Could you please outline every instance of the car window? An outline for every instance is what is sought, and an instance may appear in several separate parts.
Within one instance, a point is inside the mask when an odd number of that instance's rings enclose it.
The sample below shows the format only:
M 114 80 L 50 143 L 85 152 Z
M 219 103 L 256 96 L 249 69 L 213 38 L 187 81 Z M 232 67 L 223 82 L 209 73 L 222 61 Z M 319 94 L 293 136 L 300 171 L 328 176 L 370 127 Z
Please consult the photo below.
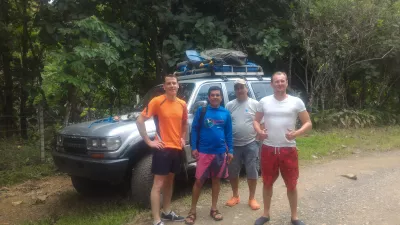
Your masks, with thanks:
M 194 102 L 203 101 L 208 101 L 208 92 L 209 88 L 213 86 L 217 86 L 221 87 L 221 84 L 219 83 L 206 83 L 208 84 L 203 84 L 200 88 L 198 93 Z M 223 105 L 223 102 L 220 104 Z
M 234 87 L 234 81 L 228 81 L 230 82 L 226 82 L 225 85 L 227 90 L 228 96 L 229 101 L 231 101 L 235 99 L 236 99 L 236 97 Z M 249 90 L 248 95 L 250 98 L 251 96 L 250 91 Z M 248 89 L 248 85 L 246 85 Z
M 164 90 L 162 85 L 157 85 L 148 91 L 139 104 L 135 107 L 135 111 L 142 111 L 144 108 L 150 101 L 152 99 L 165 93 L 165 90 Z M 193 91 L 195 85 L 192 83 L 180 83 L 177 95 L 177 97 L 185 101 L 187 103 Z
M 251 85 L 252 88 L 255 96 L 256 100 L 259 101 L 264 97 L 270 95 L 274 94 L 273 93 L 272 87 L 271 87 L 269 82 L 252 82 Z

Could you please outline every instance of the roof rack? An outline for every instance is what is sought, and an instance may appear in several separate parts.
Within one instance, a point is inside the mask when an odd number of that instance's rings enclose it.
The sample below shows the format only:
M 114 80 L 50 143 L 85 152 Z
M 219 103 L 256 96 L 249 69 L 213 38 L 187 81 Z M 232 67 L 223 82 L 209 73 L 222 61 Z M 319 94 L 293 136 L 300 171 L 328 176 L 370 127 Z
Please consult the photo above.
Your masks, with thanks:
M 174 73 L 178 76 L 178 80 L 185 80 L 201 78 L 212 77 L 218 78 L 217 77 L 224 79 L 222 80 L 227 80 L 227 77 L 233 76 L 236 77 L 243 77 L 241 78 L 250 77 L 256 77 L 260 79 L 265 74 L 260 66 L 249 66 L 245 65 L 243 66 L 239 66 L 223 65 L 224 71 L 222 72 L 218 71 L 214 71 L 207 68 L 196 69 L 183 72 L 178 72 Z M 249 68 L 253 69 L 251 70 L 253 71 L 249 71 Z M 254 71 L 255 68 L 258 71 Z M 227 68 L 229 69 L 231 70 L 227 70 Z

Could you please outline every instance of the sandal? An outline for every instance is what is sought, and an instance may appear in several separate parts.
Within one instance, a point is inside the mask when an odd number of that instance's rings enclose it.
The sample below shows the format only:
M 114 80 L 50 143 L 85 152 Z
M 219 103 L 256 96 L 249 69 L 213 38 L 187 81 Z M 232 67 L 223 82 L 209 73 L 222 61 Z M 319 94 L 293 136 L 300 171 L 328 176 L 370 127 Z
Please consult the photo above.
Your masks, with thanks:
M 215 221 L 219 221 L 223 220 L 222 214 L 218 211 L 220 210 L 214 209 L 216 210 L 211 209 L 210 211 L 210 215 Z
M 185 218 L 185 224 L 189 225 L 193 225 L 195 223 L 196 217 L 196 213 L 189 212 L 188 216 Z

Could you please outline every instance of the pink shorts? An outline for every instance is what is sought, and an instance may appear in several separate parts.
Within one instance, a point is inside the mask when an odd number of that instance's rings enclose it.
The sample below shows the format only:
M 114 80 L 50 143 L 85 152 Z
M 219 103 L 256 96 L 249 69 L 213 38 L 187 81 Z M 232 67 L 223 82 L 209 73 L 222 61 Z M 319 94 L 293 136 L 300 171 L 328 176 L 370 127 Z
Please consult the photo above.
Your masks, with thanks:
M 208 178 L 215 178 L 213 177 L 220 178 L 227 178 L 228 176 L 227 158 L 226 153 L 214 154 L 209 154 L 199 153 L 199 157 L 197 162 L 196 173 L 195 177 L 203 182 Z

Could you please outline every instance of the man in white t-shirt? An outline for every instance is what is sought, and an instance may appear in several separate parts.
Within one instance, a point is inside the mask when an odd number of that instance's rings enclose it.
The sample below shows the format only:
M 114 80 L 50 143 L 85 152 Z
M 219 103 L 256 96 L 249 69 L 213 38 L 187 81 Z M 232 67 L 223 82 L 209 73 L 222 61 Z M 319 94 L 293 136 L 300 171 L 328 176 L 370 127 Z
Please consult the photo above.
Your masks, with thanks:
M 255 200 L 255 193 L 258 179 L 259 151 L 259 145 L 256 141 L 256 136 L 257 134 L 253 126 L 253 123 L 257 109 L 258 101 L 248 97 L 248 91 L 245 80 L 241 79 L 237 79 L 234 84 L 234 87 L 236 98 L 226 104 L 226 108 L 230 111 L 232 119 L 234 157 L 232 161 L 229 165 L 229 177 L 233 193 L 233 196 L 226 203 L 226 205 L 232 207 L 239 203 L 240 199 L 238 190 L 239 182 L 239 175 L 242 163 L 245 165 L 249 190 L 249 199 L 248 204 L 252 210 L 258 210 L 260 207 L 259 203 Z
M 282 72 L 277 72 L 272 75 L 271 81 L 271 85 L 274 90 L 274 94 L 261 99 L 258 105 L 254 123 L 254 127 L 257 133 L 264 139 L 261 151 L 261 168 L 263 180 L 263 189 L 264 211 L 263 215 L 255 221 L 255 225 L 262 225 L 270 220 L 270 211 L 271 199 L 273 191 L 273 184 L 281 173 L 287 188 L 287 194 L 291 210 L 291 223 L 294 225 L 304 225 L 304 222 L 298 219 L 297 210 L 297 190 L 296 186 L 299 175 L 298 162 L 298 156 L 295 139 L 297 137 L 312 129 L 312 124 L 308 113 L 302 100 L 296 97 L 288 95 L 286 92 L 288 85 L 287 75 Z M 302 123 L 301 128 L 297 130 L 294 128 L 298 117 Z M 260 123 L 263 118 L 265 129 L 261 128 Z

